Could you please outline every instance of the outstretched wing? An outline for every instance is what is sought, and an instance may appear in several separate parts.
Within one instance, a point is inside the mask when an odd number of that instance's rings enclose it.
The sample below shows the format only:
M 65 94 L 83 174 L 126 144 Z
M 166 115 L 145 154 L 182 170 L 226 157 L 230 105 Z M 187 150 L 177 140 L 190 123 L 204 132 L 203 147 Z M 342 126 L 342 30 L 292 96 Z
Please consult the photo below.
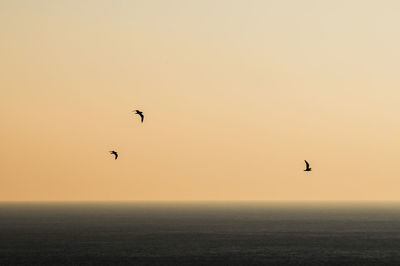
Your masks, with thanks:
M 111 154 L 115 156 L 115 161 L 118 157 L 118 156 L 117 152 L 113 151 L 110 151 L 110 155 Z
M 144 115 L 141 113 L 139 114 L 141 118 L 141 122 L 143 123 L 144 119 Z
M 305 160 L 304 160 L 306 164 L 306 168 L 308 169 L 309 167 L 309 163 Z

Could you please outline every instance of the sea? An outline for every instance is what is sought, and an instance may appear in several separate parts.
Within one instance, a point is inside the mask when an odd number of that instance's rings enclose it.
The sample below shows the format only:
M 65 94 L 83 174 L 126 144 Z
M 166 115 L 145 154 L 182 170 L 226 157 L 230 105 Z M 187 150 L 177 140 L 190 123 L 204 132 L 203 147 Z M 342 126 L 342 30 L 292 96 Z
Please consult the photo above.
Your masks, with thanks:
M 276 202 L 247 201 L 243 202 L 67 202 L 0 202 L 0 265 L 308 265 L 400 265 L 400 202 Z

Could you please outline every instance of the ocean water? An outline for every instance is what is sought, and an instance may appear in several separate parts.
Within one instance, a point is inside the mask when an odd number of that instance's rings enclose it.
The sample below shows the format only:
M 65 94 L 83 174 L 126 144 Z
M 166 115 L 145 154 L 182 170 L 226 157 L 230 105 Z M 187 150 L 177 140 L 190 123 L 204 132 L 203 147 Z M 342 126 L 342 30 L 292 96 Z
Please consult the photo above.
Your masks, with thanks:
M 321 202 L 317 203 L 305 202 L 219 202 L 171 202 L 165 203 L 149 202 L 135 203 L 131 202 L 111 203 L 0 203 L 0 265 L 364 265 L 400 265 L 400 203 L 392 202 L 368 203 L 348 202 Z

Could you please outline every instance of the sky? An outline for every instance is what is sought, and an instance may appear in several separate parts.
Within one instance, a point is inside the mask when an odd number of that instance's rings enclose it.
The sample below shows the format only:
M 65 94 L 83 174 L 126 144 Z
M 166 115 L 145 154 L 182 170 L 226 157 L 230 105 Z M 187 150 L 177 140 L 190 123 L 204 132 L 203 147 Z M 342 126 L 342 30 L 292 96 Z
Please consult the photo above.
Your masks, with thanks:
M 248 1 L 120 0 L 54 0 L 1 0 L 0 5 L 0 145 L 0 201 L 173 200 L 400 200 L 400 29 L 400 1 L 339 0 L 335 1 L 293 0 Z M 144 124 L 132 113 L 136 109 L 143 110 L 145 117 Z M 312 173 L 303 172 L 305 158 L 311 163 Z M 109 150 L 118 150 L 119 160 L 114 160 Z

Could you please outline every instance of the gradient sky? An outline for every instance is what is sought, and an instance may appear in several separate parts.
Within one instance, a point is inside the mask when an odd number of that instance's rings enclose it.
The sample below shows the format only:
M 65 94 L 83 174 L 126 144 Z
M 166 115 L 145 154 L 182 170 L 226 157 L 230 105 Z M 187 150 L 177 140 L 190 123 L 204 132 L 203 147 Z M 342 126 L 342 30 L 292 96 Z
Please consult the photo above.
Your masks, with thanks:
M 322 1 L 312 0 L 240 1 L 222 0 L 182 1 L 144 0 L 27 1 L 1 0 L 0 5 L 0 146 L 0 200 L 400 200 L 400 1 L 355 0 Z M 143 110 L 146 116 L 143 125 L 132 112 L 135 108 Z M 310 160 L 313 172 L 303 173 L 304 159 Z M 115 162 L 108 151 L 114 149 L 119 152 L 120 158 Z

